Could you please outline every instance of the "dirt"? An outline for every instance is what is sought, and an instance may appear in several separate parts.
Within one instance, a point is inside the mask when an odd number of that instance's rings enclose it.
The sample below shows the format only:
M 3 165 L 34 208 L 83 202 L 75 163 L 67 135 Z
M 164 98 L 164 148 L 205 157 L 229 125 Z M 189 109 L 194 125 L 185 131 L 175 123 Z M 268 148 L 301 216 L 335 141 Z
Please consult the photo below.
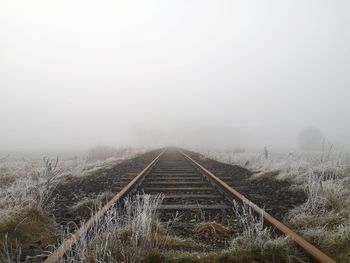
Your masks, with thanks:
M 231 186 L 260 207 L 264 209 L 273 216 L 280 220 L 291 209 L 305 202 L 307 198 L 303 191 L 293 190 L 290 187 L 291 183 L 287 181 L 279 180 L 273 178 L 257 178 L 252 180 L 253 173 L 247 169 L 237 165 L 232 165 L 219 162 L 215 160 L 205 158 L 200 154 L 192 152 L 186 152 L 193 158 L 218 176 L 232 177 L 225 181 Z M 79 216 L 72 214 L 69 210 L 73 205 L 85 199 L 94 198 L 98 195 L 107 192 L 116 193 L 118 188 L 118 178 L 127 173 L 138 173 L 154 158 L 161 152 L 158 150 L 146 153 L 120 163 L 108 170 L 87 176 L 69 179 L 68 181 L 58 186 L 55 193 L 56 197 L 56 207 L 54 213 L 55 218 L 58 223 L 63 225 L 73 221 L 79 223 L 83 218 Z
M 306 194 L 302 191 L 291 190 L 289 182 L 267 177 L 252 179 L 253 173 L 250 171 L 240 166 L 227 164 L 205 158 L 198 153 L 186 152 L 193 158 L 218 176 L 231 177 L 226 182 L 249 199 L 278 219 L 282 219 L 285 214 L 292 208 L 306 202 Z M 63 225 L 72 224 L 69 222 L 75 222 L 77 227 L 83 218 L 71 213 L 69 208 L 87 198 L 95 198 L 99 195 L 107 192 L 116 193 L 120 185 L 119 178 L 128 173 L 133 173 L 137 174 L 159 154 L 161 150 L 156 150 L 138 156 L 120 163 L 111 168 L 103 170 L 99 170 L 95 173 L 87 176 L 67 179 L 64 183 L 59 184 L 55 191 L 56 199 L 56 205 L 54 213 L 55 220 L 58 224 Z M 194 225 L 181 231 L 174 228 L 171 233 L 185 237 L 191 236 L 192 239 L 201 243 L 205 243 L 210 244 L 210 249 L 213 250 L 227 246 L 232 237 L 240 231 L 235 228 L 235 224 L 228 224 L 233 233 L 225 233 L 220 237 L 220 226 L 217 230 L 210 225 L 197 233 L 193 233 Z M 30 246 L 33 251 L 23 251 L 23 256 L 30 255 L 35 252 L 41 247 L 35 244 Z M 219 218 L 228 217 L 228 214 Z M 214 218 L 215 221 L 220 222 L 220 220 Z
M 84 218 L 72 214 L 69 210 L 73 205 L 85 199 L 94 198 L 99 195 L 107 192 L 116 193 L 118 188 L 119 178 L 127 173 L 138 173 L 156 157 L 160 152 L 159 150 L 155 150 L 124 161 L 107 170 L 86 176 L 82 177 L 72 178 L 66 182 L 59 184 L 55 191 L 56 200 L 55 203 L 56 205 L 54 215 L 57 223 L 64 225 L 71 221 L 78 223 Z
M 303 203 L 306 201 L 306 194 L 302 191 L 291 190 L 289 182 L 267 177 L 252 179 L 253 173 L 247 169 L 237 165 L 232 165 L 219 162 L 211 159 L 207 159 L 197 153 L 186 152 L 193 158 L 204 166 L 218 176 L 231 177 L 226 182 L 250 200 L 266 210 L 270 214 L 280 220 L 290 209 Z M 57 224 L 65 225 L 70 222 L 75 222 L 77 227 L 83 218 L 78 215 L 71 212 L 69 208 L 81 201 L 88 198 L 94 198 L 99 195 L 107 192 L 116 193 L 119 186 L 119 178 L 128 173 L 138 173 L 153 159 L 161 152 L 158 150 L 143 154 L 134 158 L 122 162 L 107 170 L 83 177 L 76 178 L 72 178 L 63 184 L 59 185 L 56 190 L 56 209 L 54 213 Z M 214 242 L 208 242 L 211 239 L 206 232 L 204 236 L 190 234 L 194 240 L 201 241 L 205 240 L 209 243 L 214 247 L 225 247 L 227 242 L 232 237 L 214 238 Z M 181 230 L 174 228 L 173 232 L 180 236 L 186 237 L 193 227 L 192 226 L 181 234 Z M 232 229 L 235 224 L 229 224 Z M 215 222 L 221 222 L 218 218 Z
M 259 178 L 253 179 L 253 172 L 240 166 L 227 164 L 214 160 L 205 158 L 205 157 L 197 153 L 191 152 L 187 152 L 189 155 L 216 175 L 219 176 L 227 176 L 231 177 L 230 180 L 223 180 L 251 201 L 258 205 L 259 207 L 263 208 L 270 214 L 281 221 L 289 210 L 306 202 L 307 198 L 305 191 L 293 190 L 290 188 L 291 184 L 289 181 L 283 180 L 278 180 L 272 177 L 270 178 Z

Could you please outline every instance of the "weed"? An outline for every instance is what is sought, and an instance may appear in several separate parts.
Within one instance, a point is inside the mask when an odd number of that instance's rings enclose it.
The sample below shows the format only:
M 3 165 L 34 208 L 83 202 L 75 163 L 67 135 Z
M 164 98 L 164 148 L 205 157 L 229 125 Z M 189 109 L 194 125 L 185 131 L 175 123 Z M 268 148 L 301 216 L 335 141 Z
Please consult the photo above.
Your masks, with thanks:
M 114 196 L 114 194 L 110 192 L 106 192 L 99 195 L 94 198 L 88 199 L 84 199 L 81 201 L 75 204 L 71 207 L 69 209 L 70 213 L 77 215 L 85 219 L 87 219 L 92 215 L 94 211 L 98 211 L 96 209 L 109 200 Z
M 26 208 L 15 212 L 13 211 L 8 217 L 0 219 L 0 248 L 2 257 L 9 257 L 9 255 L 17 255 L 18 250 L 21 248 L 28 250 L 30 247 L 34 247 L 38 250 L 45 250 L 48 245 L 55 243 L 56 239 L 56 231 L 53 220 L 48 214 L 41 210 L 36 208 Z
M 76 245 L 74 253 L 69 254 L 63 262 L 126 262 L 128 263 L 139 262 L 144 258 L 146 254 L 154 251 L 159 245 L 156 237 L 159 229 L 158 224 L 158 220 L 156 214 L 156 209 L 161 202 L 163 197 L 159 195 L 153 196 L 147 194 L 124 198 L 123 202 L 110 209 L 102 219 L 95 223 L 92 229 L 86 229 L 81 231 L 81 237 Z
M 197 242 L 191 239 L 187 239 L 181 238 L 175 236 L 163 235 L 158 235 L 156 236 L 157 242 L 161 248 L 164 248 L 170 250 L 195 251 L 199 251 L 207 248 L 207 246 L 203 244 Z
M 234 200 L 234 211 L 237 218 L 243 230 L 241 234 L 237 236 L 232 240 L 231 245 L 232 250 L 236 251 L 242 250 L 251 251 L 252 254 L 258 254 L 262 255 L 271 249 L 271 247 L 283 247 L 288 246 L 289 238 L 285 237 L 274 237 L 271 228 L 267 227 L 264 227 L 264 223 L 263 216 L 255 216 L 253 211 L 251 207 L 245 204 L 240 205 Z

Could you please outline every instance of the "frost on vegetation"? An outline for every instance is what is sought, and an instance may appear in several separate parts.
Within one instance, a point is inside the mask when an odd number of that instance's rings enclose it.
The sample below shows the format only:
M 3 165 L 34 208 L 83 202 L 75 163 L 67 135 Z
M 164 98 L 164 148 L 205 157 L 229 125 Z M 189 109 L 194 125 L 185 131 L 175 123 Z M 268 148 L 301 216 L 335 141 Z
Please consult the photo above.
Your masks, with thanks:
M 53 192 L 57 184 L 55 180 L 60 173 L 60 169 L 58 167 L 58 158 L 54 160 L 44 158 L 44 165 L 39 168 L 37 164 L 35 165 L 25 164 L 18 170 L 18 174 L 14 175 L 15 178 L 13 183 L 6 187 L 0 188 L 0 209 L 3 215 L 7 211 L 24 208 L 41 208 L 48 211 L 52 208 L 54 199 Z
M 0 164 L 0 255 L 0 262 L 20 262 L 21 246 L 28 247 L 33 242 L 39 240 L 45 244 L 53 243 L 54 235 L 53 219 L 46 213 L 53 208 L 54 202 L 53 191 L 56 185 L 55 178 L 59 174 L 58 163 L 58 159 L 54 160 L 44 158 L 44 163 L 35 161 L 29 162 L 8 162 Z M 5 176 L 13 178 L 11 183 L 4 186 L 1 181 Z
M 37 159 L 25 159 L 19 160 L 4 158 L 0 158 L 0 216 L 6 215 L 9 210 L 32 207 L 39 207 L 49 211 L 53 205 L 54 196 L 52 195 L 57 184 L 63 183 L 73 177 L 89 175 L 93 173 L 102 172 L 111 168 L 119 161 L 139 152 L 145 151 L 147 149 L 126 149 L 118 151 L 118 161 L 116 157 L 110 156 L 103 162 L 96 161 L 90 163 L 86 157 L 75 157 L 58 162 L 58 158 L 52 159 L 44 158 L 43 160 Z
M 349 189 L 343 186 L 346 180 L 325 179 L 327 178 L 323 172 L 319 173 L 318 171 L 311 170 L 308 176 L 308 180 L 305 187 L 308 198 L 306 203 L 304 204 L 305 212 L 313 214 L 321 214 L 327 211 L 333 209 L 339 212 L 346 206 L 345 198 L 349 197 Z
M 98 146 L 89 149 L 86 154 L 86 159 L 88 163 L 100 162 L 104 161 L 119 160 L 123 160 L 130 157 L 135 155 L 137 153 L 145 152 L 145 149 L 122 148 L 116 148 L 108 146 Z
M 289 238 L 283 237 L 274 237 L 274 235 L 271 228 L 267 227 L 264 227 L 264 221 L 263 216 L 255 216 L 253 212 L 252 208 L 245 204 L 240 206 L 235 200 L 234 202 L 234 212 L 239 224 L 242 228 L 242 233 L 236 237 L 231 241 L 231 248 L 234 250 L 240 250 L 257 251 L 261 254 L 265 254 L 263 252 L 271 247 L 278 246 L 285 246 L 289 243 Z
M 291 189 L 304 189 L 308 196 L 307 202 L 302 206 L 303 212 L 310 213 L 322 213 L 334 209 L 339 211 L 345 208 L 350 209 L 346 201 L 350 196 L 350 187 L 349 183 L 350 177 L 350 168 L 349 163 L 346 163 L 346 156 L 334 150 L 332 145 L 327 150 L 324 146 L 322 152 L 305 152 L 297 154 L 291 152 L 286 155 L 282 154 L 273 154 L 266 148 L 260 153 L 234 152 L 211 152 L 210 156 L 216 156 L 219 160 L 241 165 L 256 171 L 261 171 L 260 173 L 253 175 L 252 179 L 260 177 L 273 177 L 277 179 L 288 179 L 293 182 Z
M 269 150 L 265 147 L 261 152 L 248 152 L 242 151 L 222 152 L 218 151 L 214 152 L 208 152 L 207 157 L 226 163 L 237 165 L 241 166 L 256 172 L 255 177 L 258 177 L 266 172 L 275 171 L 278 179 L 286 179 L 292 177 L 305 173 L 305 172 L 310 164 L 307 158 L 303 154 L 290 152 L 286 154 L 280 153 L 274 153 Z
M 331 226 L 329 221 L 323 226 L 306 227 L 300 230 L 299 230 L 303 237 L 319 248 L 338 262 L 350 262 L 350 220 L 348 219 L 342 223 Z M 339 218 L 336 220 L 339 221 Z
M 349 168 L 349 163 L 346 163 L 346 161 L 350 162 L 343 154 L 336 152 L 332 145 L 328 150 L 324 150 L 321 152 L 299 152 L 301 153 L 289 152 L 287 154 L 281 153 L 274 153 L 265 147 L 261 152 L 229 151 L 201 151 L 205 156 L 222 162 L 239 165 L 247 168 L 253 171 L 263 172 L 270 171 L 279 171 L 278 179 L 294 179 L 305 182 L 310 168 L 322 170 L 329 178 L 340 178 L 346 175 L 345 171 Z
M 327 229 L 327 227 L 322 227 L 310 228 L 306 229 L 303 231 L 303 235 L 304 235 L 310 239 L 314 240 L 315 243 L 325 246 L 326 245 L 338 244 L 344 242 L 350 243 L 350 222 L 348 219 L 348 221 L 341 224 L 330 229 Z
M 148 253 L 155 250 L 158 246 L 156 236 L 158 229 L 158 222 L 156 209 L 161 203 L 163 198 L 161 195 L 153 196 L 145 194 L 125 198 L 123 204 L 114 207 L 107 211 L 105 216 L 101 219 L 90 229 L 86 229 L 81 232 L 81 237 L 78 242 L 74 254 L 69 254 L 62 262 L 140 262 L 144 257 Z
M 92 198 L 85 198 L 72 206 L 68 210 L 73 214 L 86 218 L 88 218 L 93 215 L 94 211 L 103 204 L 109 201 L 115 195 L 111 192 L 104 192 Z
M 308 173 L 304 176 L 306 177 L 305 190 L 308 195 L 308 199 L 304 206 L 305 212 L 313 214 L 321 214 L 330 210 L 335 210 L 339 212 L 348 206 L 345 201 L 350 195 L 350 189 L 347 184 L 348 179 L 350 178 L 346 171 L 346 165 L 342 164 L 340 159 L 336 161 L 331 159 L 329 154 L 326 159 L 322 154 L 320 163 L 309 168 Z

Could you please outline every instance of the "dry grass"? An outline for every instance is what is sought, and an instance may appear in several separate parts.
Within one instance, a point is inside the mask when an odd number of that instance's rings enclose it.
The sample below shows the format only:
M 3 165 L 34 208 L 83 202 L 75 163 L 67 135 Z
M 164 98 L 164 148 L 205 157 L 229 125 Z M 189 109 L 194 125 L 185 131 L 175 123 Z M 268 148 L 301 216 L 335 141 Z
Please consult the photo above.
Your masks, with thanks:
M 69 262 L 203 262 L 300 262 L 307 259 L 285 238 L 277 238 L 271 230 L 263 227 L 262 219 L 254 217 L 249 209 L 236 206 L 235 210 L 244 231 L 233 239 L 230 250 L 213 253 L 200 253 L 200 251 L 208 251 L 207 247 L 192 240 L 166 235 L 157 223 L 155 208 L 160 200 L 146 195 L 126 200 L 126 206 L 112 209 L 106 218 L 97 224 L 95 228 L 84 233 L 84 237 L 78 245 L 78 254 L 69 258 Z M 318 160 L 304 159 L 300 155 L 290 154 L 275 163 L 271 153 L 268 161 L 262 154 L 258 164 L 251 160 L 247 162 L 243 160 L 248 167 L 255 167 L 261 171 L 259 176 L 275 178 L 279 180 L 287 179 L 295 183 L 292 187 L 303 187 L 308 194 L 309 199 L 306 203 L 292 211 L 285 219 L 285 223 L 292 227 L 339 262 L 349 262 L 350 237 L 350 170 L 340 161 L 324 157 L 322 163 Z M 53 186 L 68 176 L 80 176 L 104 169 L 105 165 L 100 163 L 97 171 L 94 164 L 84 163 L 77 159 L 59 166 L 60 173 L 53 176 L 47 173 L 50 169 L 50 164 L 43 167 L 42 162 L 30 163 L 19 162 L 10 164 L 0 163 L 0 179 L 4 184 L 0 184 L 0 244 L 2 251 L 0 262 L 17 262 L 21 251 L 20 247 L 30 246 L 40 240 L 39 248 L 44 249 L 47 244 L 55 243 L 56 231 L 53 227 L 54 223 L 46 211 L 51 211 L 54 199 L 50 194 Z M 86 218 L 110 197 L 106 196 L 83 200 L 71 207 L 71 212 Z M 227 229 L 210 223 L 200 225 L 194 230 L 194 234 L 213 236 L 228 234 Z M 169 251 L 162 254 L 158 250 Z
M 208 245 L 202 244 L 191 239 L 186 239 L 174 236 L 160 234 L 156 236 L 157 242 L 159 245 L 161 249 L 170 250 L 191 251 L 202 251 L 208 249 Z
M 21 253 L 27 255 L 32 253 L 27 251 L 29 247 L 34 248 L 39 251 L 45 249 L 48 244 L 56 244 L 59 230 L 50 214 L 55 205 L 55 196 L 52 195 L 56 186 L 72 177 L 82 176 L 103 170 L 114 165 L 119 161 L 114 158 L 107 158 L 106 162 L 97 162 L 89 163 L 85 158 L 78 157 L 63 161 L 59 161 L 58 158 L 29 159 L 17 160 L 9 158 L 0 161 L 0 167 L 0 262 L 18 262 Z M 90 216 L 92 211 L 101 204 L 111 197 L 109 193 L 98 196 L 92 200 L 84 200 L 70 209 L 78 215 Z M 135 155 L 135 150 L 127 151 L 128 156 Z M 126 156 L 118 156 L 122 159 Z M 99 169 L 95 169 L 97 164 Z
M 260 262 L 279 263 L 283 262 L 294 263 L 299 262 L 297 263 L 309 262 L 301 256 L 295 256 L 291 254 L 295 254 L 293 250 L 286 250 L 276 246 L 270 246 L 264 255 L 255 254 L 250 251 L 242 250 L 231 251 L 209 252 L 195 252 L 193 253 L 180 251 L 156 252 L 151 253 L 147 255 L 143 262 L 146 263 L 219 263 L 256 263 Z
M 145 149 L 134 149 L 129 147 L 123 148 L 116 148 L 108 146 L 98 146 L 88 149 L 88 150 L 86 154 L 86 158 L 87 162 L 96 162 L 105 161 L 109 159 L 115 160 L 116 159 L 120 160 L 122 159 L 129 158 L 137 153 L 140 153 L 145 152 Z
M 149 253 L 156 250 L 159 245 L 157 237 L 159 230 L 159 226 L 156 214 L 156 209 L 162 200 L 162 196 L 136 195 L 136 196 L 124 199 L 123 205 L 116 206 L 109 210 L 104 218 L 95 223 L 92 229 L 82 231 L 82 236 L 75 248 L 75 253 L 70 254 L 67 259 L 61 262 L 125 262 L 130 263 L 135 262 L 139 262 Z
M 315 153 L 308 153 L 270 154 L 268 159 L 264 158 L 263 152 L 255 154 L 249 153 L 224 153 L 218 154 L 216 159 L 245 166 L 260 173 L 254 176 L 272 177 L 278 180 L 288 180 L 292 183 L 291 188 L 300 189 L 304 189 L 308 196 L 307 202 L 289 212 L 284 221 L 284 222 L 314 244 L 319 247 L 327 254 L 334 258 L 338 262 L 350 262 L 350 244 L 349 231 L 350 209 L 350 159 L 340 153 L 335 152 L 332 147 L 328 151 Z M 254 239 L 252 243 L 246 242 L 247 245 L 256 243 L 258 241 Z M 278 176 L 275 171 L 280 171 Z
M 299 207 L 291 211 L 286 219 L 286 223 L 303 235 L 308 240 L 324 251 L 324 252 L 332 257 L 338 262 L 350 262 L 350 223 L 350 188 L 349 184 L 350 174 L 347 173 L 347 170 L 337 166 L 332 166 L 328 163 L 323 163 L 310 169 L 305 189 L 308 194 L 308 199 L 306 203 Z
M 144 263 L 218 263 L 216 262 L 225 263 L 250 263 L 257 262 L 253 256 L 247 254 L 241 253 L 236 254 L 228 251 L 218 253 L 212 252 L 214 253 L 190 253 L 174 251 L 170 251 L 165 253 L 151 253 L 145 258 Z
M 54 222 L 52 218 L 48 214 L 41 210 L 36 208 L 25 208 L 18 211 L 14 211 L 9 215 L 7 217 L 0 220 L 0 258 L 5 258 L 9 259 L 18 258 L 21 248 L 27 250 L 32 247 L 39 251 L 43 251 L 47 249 L 47 246 L 56 242 L 57 234 Z M 4 261 L 8 263 L 12 261 Z
M 9 186 L 15 182 L 16 180 L 16 178 L 10 175 L 1 175 L 0 178 L 0 182 L 1 188 L 4 188 Z
M 263 255 L 273 247 L 277 247 L 281 249 L 286 247 L 290 245 L 290 241 L 288 237 L 282 237 L 276 236 L 273 232 L 271 228 L 264 226 L 263 216 L 255 216 L 251 208 L 245 204 L 241 205 L 234 201 L 234 211 L 239 223 L 243 230 L 243 232 L 239 235 L 234 238 L 231 243 L 231 249 L 235 251 L 244 250 L 249 251 L 254 254 L 259 253 L 257 254 Z
M 94 198 L 86 199 L 84 199 L 70 207 L 69 210 L 72 214 L 83 218 L 86 219 L 90 218 L 93 213 L 100 207 L 112 198 L 115 194 L 114 194 L 110 192 L 106 192 L 99 195 Z
M 335 209 L 327 210 L 319 214 L 315 213 L 305 213 L 305 209 L 300 207 L 291 211 L 285 222 L 293 229 L 297 230 L 302 236 L 315 245 L 338 262 L 350 262 L 350 223 L 349 208 L 343 209 L 340 213 Z
M 258 173 L 252 176 L 251 180 L 265 178 L 275 178 L 279 175 L 281 171 L 279 170 L 274 170 L 270 171 L 265 171 Z
M 192 232 L 193 234 L 198 235 L 204 235 L 207 237 L 212 237 L 217 238 L 223 236 L 228 236 L 234 232 L 230 229 L 222 225 L 215 222 L 204 222 L 199 224 L 192 230 Z

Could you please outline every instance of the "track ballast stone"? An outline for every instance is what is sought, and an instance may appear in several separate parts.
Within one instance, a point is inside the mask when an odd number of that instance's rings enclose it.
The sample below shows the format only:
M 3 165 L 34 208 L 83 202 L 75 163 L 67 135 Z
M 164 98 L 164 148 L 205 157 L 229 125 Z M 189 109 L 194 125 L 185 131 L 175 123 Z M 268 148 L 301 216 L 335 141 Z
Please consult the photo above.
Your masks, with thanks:
M 282 220 L 289 210 L 306 202 L 307 196 L 304 191 L 291 189 L 291 183 L 285 180 L 279 180 L 272 178 L 260 178 L 252 179 L 253 173 L 247 169 L 238 165 L 233 165 L 220 162 L 212 159 L 206 158 L 202 155 L 198 153 L 187 151 L 187 154 L 208 169 L 251 201 L 258 205 L 259 207 L 263 208 L 270 214 L 279 220 Z
M 56 198 L 55 202 L 56 204 L 54 214 L 57 222 L 63 225 L 72 221 L 78 223 L 85 218 L 82 218 L 76 215 L 72 215 L 69 208 L 83 200 L 91 198 L 96 198 L 96 196 L 109 192 L 115 194 L 120 190 L 120 179 L 127 174 L 131 175 L 129 178 L 143 170 L 160 152 L 160 150 L 155 150 L 140 155 L 134 158 L 123 161 L 111 168 L 102 172 L 98 172 L 90 175 L 68 179 L 68 181 L 58 185 L 55 191 Z M 127 179 L 122 181 L 126 186 Z

